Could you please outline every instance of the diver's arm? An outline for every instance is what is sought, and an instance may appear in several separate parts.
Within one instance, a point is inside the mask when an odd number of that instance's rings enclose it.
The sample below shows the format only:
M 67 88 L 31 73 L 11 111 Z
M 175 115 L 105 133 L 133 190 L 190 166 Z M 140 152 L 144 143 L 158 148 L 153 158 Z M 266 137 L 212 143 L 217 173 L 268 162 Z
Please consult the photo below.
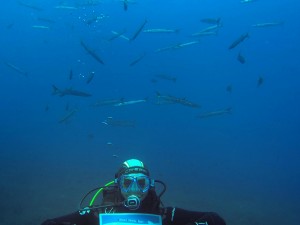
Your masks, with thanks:
M 74 212 L 74 213 L 60 217 L 55 218 L 44 221 L 41 225 L 82 225 L 95 225 L 99 224 L 98 217 L 96 216 L 92 213 L 81 215 L 80 216 L 79 212 Z
M 164 225 L 226 225 L 226 223 L 223 218 L 220 217 L 217 213 L 211 212 L 201 212 L 185 210 L 180 208 L 174 208 L 168 207 L 166 211 L 166 216 L 164 220 Z

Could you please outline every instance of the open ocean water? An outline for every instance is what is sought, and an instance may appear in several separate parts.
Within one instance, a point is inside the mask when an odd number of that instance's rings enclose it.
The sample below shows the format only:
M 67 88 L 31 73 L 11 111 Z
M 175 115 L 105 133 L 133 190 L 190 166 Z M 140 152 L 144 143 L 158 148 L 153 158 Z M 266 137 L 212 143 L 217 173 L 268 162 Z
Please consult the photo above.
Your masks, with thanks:
M 28 225 L 39 224 L 46 219 L 66 214 L 77 210 L 78 204 L 85 193 L 112 180 L 121 163 L 130 158 L 138 158 L 145 162 L 153 178 L 164 181 L 167 185 L 167 191 L 163 198 L 165 205 L 176 206 L 198 211 L 216 211 L 231 225 L 299 224 L 300 180 L 300 117 L 300 88 L 299 39 L 300 35 L 299 0 L 259 0 L 254 1 L 226 0 L 62 0 L 13 0 L 1 2 L 0 31 L 0 97 L 0 225 Z

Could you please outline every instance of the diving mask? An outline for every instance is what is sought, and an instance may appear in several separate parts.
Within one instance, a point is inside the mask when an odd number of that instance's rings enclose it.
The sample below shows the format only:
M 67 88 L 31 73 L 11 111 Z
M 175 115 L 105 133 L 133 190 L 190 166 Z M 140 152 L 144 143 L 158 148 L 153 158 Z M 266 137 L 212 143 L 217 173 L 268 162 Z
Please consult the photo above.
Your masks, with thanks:
M 119 186 L 121 190 L 121 192 L 126 193 L 139 192 L 143 193 L 147 192 L 150 188 L 151 185 L 151 181 L 149 177 L 143 174 L 129 174 L 127 175 L 122 175 L 119 179 Z

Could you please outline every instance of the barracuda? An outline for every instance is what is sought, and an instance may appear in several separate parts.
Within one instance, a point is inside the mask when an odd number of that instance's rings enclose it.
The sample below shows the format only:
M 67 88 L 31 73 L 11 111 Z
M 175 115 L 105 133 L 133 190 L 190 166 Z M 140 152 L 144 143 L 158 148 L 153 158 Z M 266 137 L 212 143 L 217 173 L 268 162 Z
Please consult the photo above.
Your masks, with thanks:
M 241 43 L 247 38 L 249 38 L 249 34 L 247 33 L 246 33 L 242 35 L 229 46 L 228 49 L 230 50 L 234 48 Z
M 168 29 L 160 28 L 156 28 L 154 29 L 147 29 L 142 31 L 145 33 L 178 33 L 179 31 L 179 29 Z
M 70 95 L 84 97 L 90 97 L 91 95 L 91 94 L 84 92 L 76 90 L 71 89 L 73 88 L 68 88 L 63 90 L 58 88 L 54 85 L 52 85 L 53 89 L 53 94 L 56 95 L 60 95 L 58 96 L 62 97 L 66 95 Z
M 268 22 L 266 23 L 260 23 L 252 25 L 252 27 L 263 28 L 267 27 L 271 27 L 283 25 L 283 22 Z
M 133 100 L 125 101 L 115 104 L 114 106 L 121 106 L 130 105 L 134 104 L 143 103 L 147 101 L 147 98 L 144 99 L 137 100 Z
M 200 118 L 206 118 L 210 117 L 223 115 L 226 114 L 231 114 L 232 112 L 232 108 L 230 107 L 226 108 L 221 110 L 208 112 L 197 116 L 195 117 Z

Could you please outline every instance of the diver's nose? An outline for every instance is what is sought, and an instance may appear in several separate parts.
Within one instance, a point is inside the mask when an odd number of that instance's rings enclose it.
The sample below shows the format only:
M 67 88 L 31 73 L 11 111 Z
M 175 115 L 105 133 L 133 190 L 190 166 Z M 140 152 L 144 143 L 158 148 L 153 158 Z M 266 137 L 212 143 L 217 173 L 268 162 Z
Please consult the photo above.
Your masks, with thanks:
M 132 193 L 137 192 L 139 191 L 139 190 L 138 186 L 136 182 L 132 182 L 134 183 L 132 184 L 130 192 L 134 192 Z

